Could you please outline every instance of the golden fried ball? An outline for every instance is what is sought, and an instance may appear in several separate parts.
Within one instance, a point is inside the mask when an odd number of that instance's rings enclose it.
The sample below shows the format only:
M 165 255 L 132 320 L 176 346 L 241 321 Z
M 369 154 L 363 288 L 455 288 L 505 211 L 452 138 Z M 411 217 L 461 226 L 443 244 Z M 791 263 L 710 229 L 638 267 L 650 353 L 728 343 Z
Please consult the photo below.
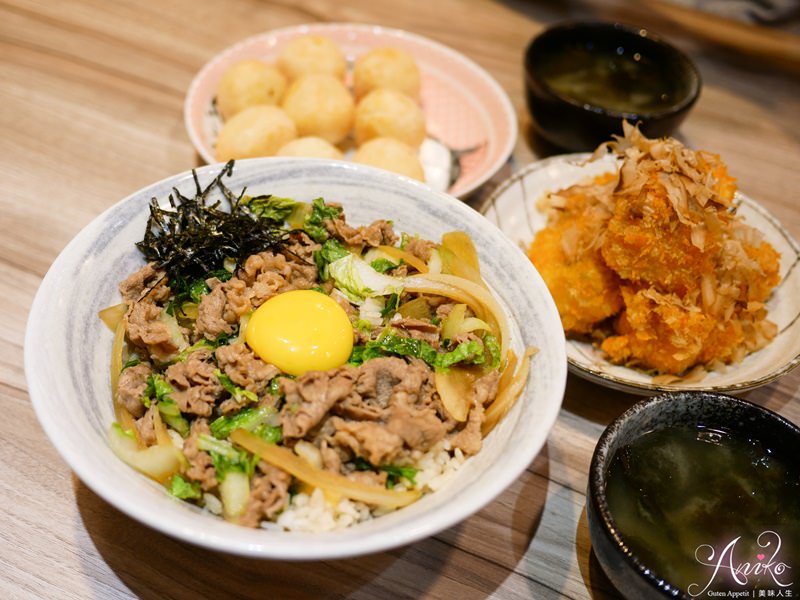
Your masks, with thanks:
M 393 137 L 415 148 L 419 148 L 426 136 L 425 118 L 421 109 L 414 100 L 402 93 L 392 89 L 381 88 L 372 91 L 359 102 L 356 108 L 355 119 L 355 140 L 358 146 L 375 137 Z
M 370 140 L 358 148 L 353 158 L 354 162 L 381 168 L 401 174 L 425 182 L 425 177 L 423 168 L 415 149 L 408 145 L 394 138 L 388 137 L 378 137 Z
M 326 158 L 340 160 L 344 157 L 342 151 L 323 138 L 312 136 L 307 136 L 298 138 L 289 142 L 285 145 L 277 152 L 277 156 L 294 157 L 309 157 Z
M 230 120 L 224 123 L 219 132 L 216 145 L 216 158 L 221 161 L 262 156 L 271 156 L 290 141 L 297 137 L 297 130 L 295 124 L 282 108 L 266 105 L 258 105 L 247 108 L 233 116 Z
M 338 45 L 330 39 L 323 36 L 309 35 L 295 38 L 287 42 L 280 51 L 277 60 L 277 64 L 290 81 L 311 73 L 326 73 L 340 79 L 344 78 L 347 64 L 345 57 Z
M 245 108 L 258 104 L 278 105 L 287 87 L 287 80 L 285 76 L 276 66 L 257 60 L 245 60 L 235 64 L 223 73 L 217 92 L 217 106 L 223 120 L 227 120 Z
M 308 74 L 291 83 L 284 97 L 282 107 L 295 123 L 300 136 L 315 136 L 320 137 L 335 145 L 345 139 L 352 128 L 354 116 L 354 100 L 342 81 L 329 74 Z
M 360 99 L 374 89 L 383 88 L 395 89 L 404 93 L 416 101 L 419 97 L 420 85 L 420 71 L 414 58 L 409 53 L 396 48 L 386 47 L 373 49 L 357 58 L 353 69 L 353 87 L 356 98 Z

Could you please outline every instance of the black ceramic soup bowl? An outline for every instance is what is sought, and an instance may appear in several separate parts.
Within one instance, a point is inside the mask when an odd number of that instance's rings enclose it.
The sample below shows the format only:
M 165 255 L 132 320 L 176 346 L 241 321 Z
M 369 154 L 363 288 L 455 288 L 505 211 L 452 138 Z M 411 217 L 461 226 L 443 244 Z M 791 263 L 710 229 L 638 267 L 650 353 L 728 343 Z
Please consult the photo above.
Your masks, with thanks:
M 671 135 L 687 115 L 699 96 L 701 88 L 701 78 L 693 62 L 677 48 L 645 29 L 616 23 L 592 22 L 576 22 L 557 25 L 545 30 L 531 41 L 524 54 L 525 83 L 527 104 L 536 130 L 549 142 L 569 151 L 588 151 L 617 134 L 622 135 L 622 120 L 640 124 L 641 131 L 650 138 Z
M 711 392 L 680 392 L 660 395 L 638 402 L 609 425 L 600 438 L 592 457 L 587 490 L 586 511 L 593 551 L 612 584 L 627 598 L 757 597 L 758 591 L 794 589 L 800 579 L 800 428 L 772 411 L 738 398 Z

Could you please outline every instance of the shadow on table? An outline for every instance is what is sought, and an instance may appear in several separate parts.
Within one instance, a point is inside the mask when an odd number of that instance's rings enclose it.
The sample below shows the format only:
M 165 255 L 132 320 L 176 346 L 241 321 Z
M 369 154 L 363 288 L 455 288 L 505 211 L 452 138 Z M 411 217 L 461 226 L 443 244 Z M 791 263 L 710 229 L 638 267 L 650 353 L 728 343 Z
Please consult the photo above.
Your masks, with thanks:
M 579 519 L 575 539 L 576 551 L 581 574 L 587 589 L 590 593 L 593 600 L 607 600 L 623 598 L 622 594 L 616 589 L 606 575 L 592 549 L 585 507 Z
M 304 562 L 287 562 L 249 558 L 216 552 L 171 538 L 134 520 L 104 501 L 75 477 L 74 484 L 76 501 L 83 524 L 94 547 L 84 548 L 84 569 L 95 585 L 93 596 L 99 599 L 133 596 L 144 599 L 235 598 L 259 597 L 288 599 L 321 598 L 418 598 L 426 596 L 484 598 L 502 585 L 524 554 L 539 523 L 547 494 L 548 457 L 546 447 L 532 466 L 499 498 L 468 520 L 433 537 L 387 552 L 344 560 Z M 114 593 L 97 583 L 96 552 L 121 582 Z
M 604 426 L 604 427 L 643 397 L 610 389 L 569 373 L 562 408 L 578 416 Z

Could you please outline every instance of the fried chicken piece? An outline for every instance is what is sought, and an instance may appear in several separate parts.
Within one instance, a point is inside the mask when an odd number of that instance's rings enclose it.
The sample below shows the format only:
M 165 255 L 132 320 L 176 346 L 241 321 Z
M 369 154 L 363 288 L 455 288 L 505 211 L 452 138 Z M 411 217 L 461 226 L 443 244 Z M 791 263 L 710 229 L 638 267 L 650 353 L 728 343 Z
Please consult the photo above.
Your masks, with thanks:
M 683 304 L 677 297 L 658 293 L 647 287 L 637 290 L 630 286 L 622 286 L 622 292 L 625 308 L 615 323 L 615 330 L 620 334 L 606 338 L 600 346 L 608 355 L 612 362 L 651 369 L 666 373 L 681 373 L 698 362 L 704 347 L 704 340 L 714 328 L 715 322 L 696 307 Z
M 570 236 L 575 227 L 569 220 L 555 226 L 541 230 L 529 248 L 528 256 L 537 268 L 555 301 L 561 318 L 564 331 L 569 334 L 589 334 L 598 323 L 618 313 L 622 306 L 622 297 L 619 291 L 619 283 L 617 275 L 605 265 L 599 252 L 584 253 L 576 260 L 569 260 L 563 248 L 563 241 Z
M 627 123 L 624 136 L 597 149 L 596 156 L 610 149 L 622 160 L 616 177 L 571 187 L 546 197 L 552 208 L 548 226 L 537 234 L 528 254 L 543 276 L 557 304 L 567 334 L 608 335 L 596 327 L 602 320 L 615 315 L 614 332 L 600 344 L 612 362 L 678 375 L 695 366 L 738 362 L 748 353 L 765 346 L 777 333 L 775 325 L 766 319 L 765 302 L 779 281 L 779 254 L 735 214 L 734 197 L 737 186 L 717 154 L 690 150 L 672 138 L 649 140 Z
M 681 222 L 674 211 L 662 186 L 656 182 L 646 184 L 638 194 L 618 195 L 613 216 L 609 221 L 601 250 L 605 264 L 622 278 L 633 283 L 652 286 L 665 293 L 675 293 L 682 296 L 697 290 L 703 273 L 713 273 L 715 269 L 715 258 L 720 242 L 718 233 L 707 235 L 702 249 L 692 242 L 692 226 Z
M 622 297 L 619 291 L 619 279 L 605 264 L 599 250 L 603 232 L 611 215 L 607 199 L 616 185 L 617 179 L 614 174 L 604 174 L 587 184 L 579 184 L 545 199 L 551 209 L 550 225 L 539 232 L 529 247 L 528 256 L 542 276 L 556 302 L 565 332 L 569 334 L 590 334 L 598 323 L 618 313 L 622 306 Z

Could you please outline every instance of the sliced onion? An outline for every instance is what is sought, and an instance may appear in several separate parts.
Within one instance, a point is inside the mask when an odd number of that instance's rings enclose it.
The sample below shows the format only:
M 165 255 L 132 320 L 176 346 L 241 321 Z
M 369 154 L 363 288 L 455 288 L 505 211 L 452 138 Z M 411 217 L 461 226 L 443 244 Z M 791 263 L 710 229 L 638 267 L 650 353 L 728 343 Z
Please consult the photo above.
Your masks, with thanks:
M 105 324 L 111 331 L 115 331 L 121 320 L 123 319 L 128 307 L 126 303 L 121 303 L 105 308 L 99 311 L 98 315 Z
M 123 406 L 115 403 L 115 409 L 117 421 L 124 432 L 132 431 L 138 449 L 143 449 L 147 447 L 140 435 L 134 418 L 128 410 Z
M 127 326 L 126 319 L 122 318 L 116 325 L 114 332 L 114 339 L 112 344 L 110 366 L 110 379 L 112 395 L 112 399 L 117 413 L 117 420 L 121 420 L 119 416 L 119 408 L 117 400 L 118 392 L 118 383 L 123 364 L 123 356 Z
M 428 267 L 425 262 L 420 259 L 415 255 L 402 249 L 386 245 L 380 245 L 377 249 L 394 258 L 403 261 L 421 273 L 428 273 Z
M 430 319 L 432 315 L 431 307 L 427 300 L 423 297 L 417 297 L 398 306 L 397 312 L 403 317 L 417 319 Z
M 164 446 L 175 447 L 164 423 L 159 410 L 157 409 L 153 411 L 153 424 L 157 445 Z
M 441 333 L 442 339 L 449 340 L 453 339 L 460 331 L 465 318 L 465 316 L 467 305 L 463 303 L 459 303 L 454 305 L 442 322 L 441 327 Z
M 438 248 L 433 250 L 427 264 L 428 272 L 432 274 L 440 274 L 442 271 L 442 260 Z
M 517 356 L 513 349 L 509 349 L 507 360 L 507 363 L 500 377 L 498 384 L 497 393 L 500 394 L 510 383 L 513 378 L 517 362 Z
M 477 316 L 491 325 L 495 324 L 499 332 L 499 337 L 501 345 L 501 358 L 506 357 L 510 335 L 508 324 L 501 306 L 488 289 L 466 279 L 446 274 L 430 274 L 404 278 L 403 283 L 406 291 L 441 295 L 470 305 Z
M 298 440 L 293 449 L 296 455 L 302 458 L 314 467 L 318 469 L 323 469 L 323 462 L 320 450 L 313 444 L 304 440 Z
M 464 278 L 484 287 L 485 283 L 481 277 L 479 259 L 474 245 L 469 235 L 462 231 L 454 231 L 443 234 L 440 249 L 442 260 L 442 273 L 450 274 Z
M 453 367 L 445 371 L 435 371 L 435 384 L 443 405 L 449 415 L 458 422 L 465 422 L 470 409 L 469 397 L 476 378 L 474 372 L 463 368 Z
M 223 515 L 226 520 L 232 521 L 237 519 L 246 510 L 250 495 L 250 482 L 247 474 L 239 471 L 228 471 L 219 483 L 220 498 L 222 502 L 223 511 Z
M 527 382 L 530 366 L 531 358 L 538 350 L 528 346 L 520 360 L 519 367 L 514 374 L 508 386 L 498 393 L 491 405 L 486 409 L 482 426 L 482 433 L 484 438 L 510 410 L 522 392 Z
M 483 330 L 489 332 L 493 331 L 490 325 L 484 321 L 475 317 L 470 317 L 463 320 L 459 328 L 458 333 L 466 333 Z
M 192 302 L 184 302 L 180 308 L 180 317 L 192 321 L 196 321 L 198 317 L 199 304 Z
M 142 449 L 138 447 L 137 441 L 124 433 L 119 428 L 111 426 L 108 435 L 110 448 L 117 456 L 127 464 L 140 472 L 162 484 L 166 483 L 171 476 L 178 472 L 180 467 L 179 452 L 174 446 L 165 446 L 157 445 Z
M 230 436 L 231 441 L 241 446 L 267 462 L 282 469 L 298 479 L 314 487 L 322 489 L 326 493 L 339 494 L 344 497 L 387 508 L 398 508 L 414 502 L 421 496 L 421 492 L 415 490 L 409 491 L 397 491 L 353 481 L 339 474 L 318 469 L 286 448 L 269 443 L 254 434 L 242 429 L 236 429 Z

